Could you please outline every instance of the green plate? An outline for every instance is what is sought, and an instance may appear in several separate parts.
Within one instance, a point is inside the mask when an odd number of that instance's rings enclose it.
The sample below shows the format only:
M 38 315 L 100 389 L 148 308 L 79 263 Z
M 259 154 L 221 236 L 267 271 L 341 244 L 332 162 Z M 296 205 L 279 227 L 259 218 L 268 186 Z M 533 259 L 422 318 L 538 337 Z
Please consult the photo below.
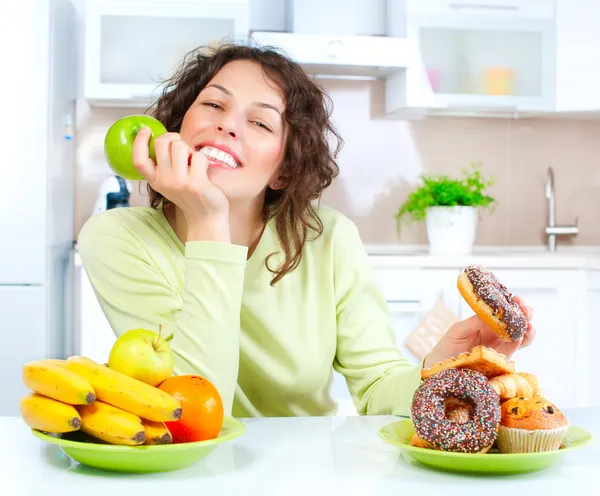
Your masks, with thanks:
M 180 469 L 191 466 L 212 452 L 218 445 L 229 441 L 243 434 L 245 430 L 245 425 L 236 419 L 225 416 L 222 428 L 217 438 L 210 440 L 179 444 L 128 446 L 77 441 L 64 439 L 33 429 L 33 434 L 44 441 L 59 445 L 66 454 L 79 463 L 102 470 L 136 473 L 162 472 Z
M 565 446 L 558 450 L 549 452 L 527 453 L 504 454 L 491 450 L 485 454 L 475 454 L 439 451 L 411 446 L 409 441 L 415 432 L 411 418 L 384 425 L 379 431 L 379 436 L 385 441 L 400 448 L 404 455 L 428 466 L 452 472 L 498 474 L 518 474 L 538 471 L 546 468 L 558 461 L 569 452 L 583 447 L 591 442 L 593 438 L 591 434 L 584 429 L 574 426 L 569 427 L 564 444 Z

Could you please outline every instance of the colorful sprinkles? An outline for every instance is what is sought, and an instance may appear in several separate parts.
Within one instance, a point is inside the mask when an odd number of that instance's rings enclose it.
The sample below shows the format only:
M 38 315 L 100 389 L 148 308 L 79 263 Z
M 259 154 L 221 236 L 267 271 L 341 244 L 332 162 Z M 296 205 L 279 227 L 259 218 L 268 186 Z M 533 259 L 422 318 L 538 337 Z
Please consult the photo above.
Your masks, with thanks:
M 507 289 L 490 271 L 478 265 L 472 265 L 465 268 L 465 272 L 474 289 L 475 295 L 492 308 L 494 316 L 506 325 L 506 331 L 513 343 L 520 338 L 525 335 L 528 327 L 528 322 L 525 315 L 511 293 Z
M 500 402 L 497 394 L 483 374 L 469 369 L 446 369 L 432 376 L 421 384 L 414 394 L 411 409 L 411 417 L 417 434 L 440 450 L 470 453 L 476 453 L 491 445 L 496 440 L 498 427 L 501 419 Z M 451 421 L 446 417 L 445 402 L 449 397 L 473 403 L 474 407 L 473 416 L 468 422 L 460 424 Z

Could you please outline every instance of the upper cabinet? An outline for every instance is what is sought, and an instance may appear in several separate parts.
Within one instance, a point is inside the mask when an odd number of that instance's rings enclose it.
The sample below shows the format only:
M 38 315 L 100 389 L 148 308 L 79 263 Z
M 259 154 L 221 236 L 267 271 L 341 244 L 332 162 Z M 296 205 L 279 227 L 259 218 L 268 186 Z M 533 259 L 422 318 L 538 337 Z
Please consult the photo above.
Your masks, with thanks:
M 594 52 L 600 41 L 600 29 L 596 26 L 600 13 L 600 0 L 350 0 L 310 0 L 87 0 L 84 18 L 85 48 L 84 97 L 93 105 L 146 106 L 160 94 L 163 80 L 173 74 L 185 55 L 196 47 L 225 39 L 245 41 L 249 37 L 281 47 L 316 78 L 384 79 L 386 113 L 391 117 L 403 118 L 426 114 L 515 117 L 600 114 L 600 63 Z M 335 23 L 321 21 L 332 16 L 331 12 L 340 12 Z
M 199 46 L 227 38 L 232 39 L 241 36 L 248 36 L 249 0 L 174 0 L 170 1 L 132 0 L 87 0 L 85 7 L 85 60 L 84 93 L 86 100 L 95 105 L 145 106 L 161 92 L 163 80 L 171 75 L 189 51 Z
M 560 114 L 600 112 L 600 59 L 595 52 L 600 44 L 600 2 L 596 0 L 556 0 L 556 69 L 555 78 L 556 96 L 555 111 Z
M 600 111 L 600 63 L 593 52 L 600 41 L 600 31 L 595 24 L 600 15 L 600 3 L 595 0 L 387 0 L 389 33 L 395 36 L 405 36 L 416 45 L 422 65 L 422 72 L 414 79 L 402 76 L 392 83 L 386 82 L 386 105 L 388 114 L 405 115 L 417 111 L 433 114 L 518 117 L 545 115 L 558 117 L 578 113 L 595 113 Z
M 433 109 L 455 113 L 481 111 L 492 113 L 510 113 L 514 111 L 547 111 L 553 109 L 555 94 L 555 68 L 556 16 L 554 0 L 480 0 L 464 1 L 442 0 L 406 0 L 404 13 L 398 11 L 398 1 L 388 0 L 388 31 L 395 36 L 405 36 L 414 43 L 421 58 L 423 71 L 420 75 L 425 91 L 402 94 L 388 90 L 388 95 L 394 94 L 396 98 L 388 98 L 387 107 L 389 113 L 415 108 Z

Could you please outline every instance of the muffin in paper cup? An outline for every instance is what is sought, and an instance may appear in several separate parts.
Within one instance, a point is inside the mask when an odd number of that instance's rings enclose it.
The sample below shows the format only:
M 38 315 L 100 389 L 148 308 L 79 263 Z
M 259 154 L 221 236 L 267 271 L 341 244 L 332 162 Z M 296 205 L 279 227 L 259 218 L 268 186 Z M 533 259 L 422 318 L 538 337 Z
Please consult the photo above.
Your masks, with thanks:
M 568 430 L 568 421 L 555 405 L 544 398 L 538 397 L 527 399 L 517 397 L 506 401 L 501 406 L 501 421 L 498 432 L 497 445 L 500 453 L 528 453 L 554 451 L 560 448 Z

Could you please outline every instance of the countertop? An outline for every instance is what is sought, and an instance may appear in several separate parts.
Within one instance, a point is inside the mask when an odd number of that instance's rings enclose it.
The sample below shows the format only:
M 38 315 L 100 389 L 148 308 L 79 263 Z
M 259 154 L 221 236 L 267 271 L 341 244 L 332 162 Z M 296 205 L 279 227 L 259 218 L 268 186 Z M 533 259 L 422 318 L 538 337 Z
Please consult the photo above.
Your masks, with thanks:
M 513 245 L 499 246 L 475 246 L 471 254 L 467 255 L 430 255 L 426 245 L 374 244 L 365 244 L 365 248 L 374 266 L 388 266 L 410 268 L 450 268 L 461 269 L 470 264 L 479 264 L 490 268 L 567 269 L 600 270 L 600 246 L 559 246 L 556 252 L 549 252 L 545 246 L 535 245 L 517 246 Z
M 206 458 L 190 468 L 168 473 L 139 475 L 119 474 L 94 470 L 73 462 L 57 446 L 44 443 L 32 435 L 19 417 L 0 417 L 0 431 L 3 435 L 0 451 L 0 494 L 9 496 L 56 494 L 118 496 L 135 494 L 168 496 L 179 495 L 243 496 L 332 495 L 348 496 L 387 495 L 485 495 L 542 494 L 546 496 L 557 494 L 590 494 L 591 488 L 600 486 L 600 409 L 564 409 L 570 423 L 588 429 L 595 437 L 594 442 L 578 451 L 567 453 L 561 461 L 544 471 L 529 474 L 509 476 L 494 476 L 462 475 L 434 470 L 411 461 L 407 462 L 397 448 L 381 440 L 378 435 L 379 428 L 399 418 L 394 416 L 278 418 L 243 419 L 247 431 L 234 441 L 218 447 Z

